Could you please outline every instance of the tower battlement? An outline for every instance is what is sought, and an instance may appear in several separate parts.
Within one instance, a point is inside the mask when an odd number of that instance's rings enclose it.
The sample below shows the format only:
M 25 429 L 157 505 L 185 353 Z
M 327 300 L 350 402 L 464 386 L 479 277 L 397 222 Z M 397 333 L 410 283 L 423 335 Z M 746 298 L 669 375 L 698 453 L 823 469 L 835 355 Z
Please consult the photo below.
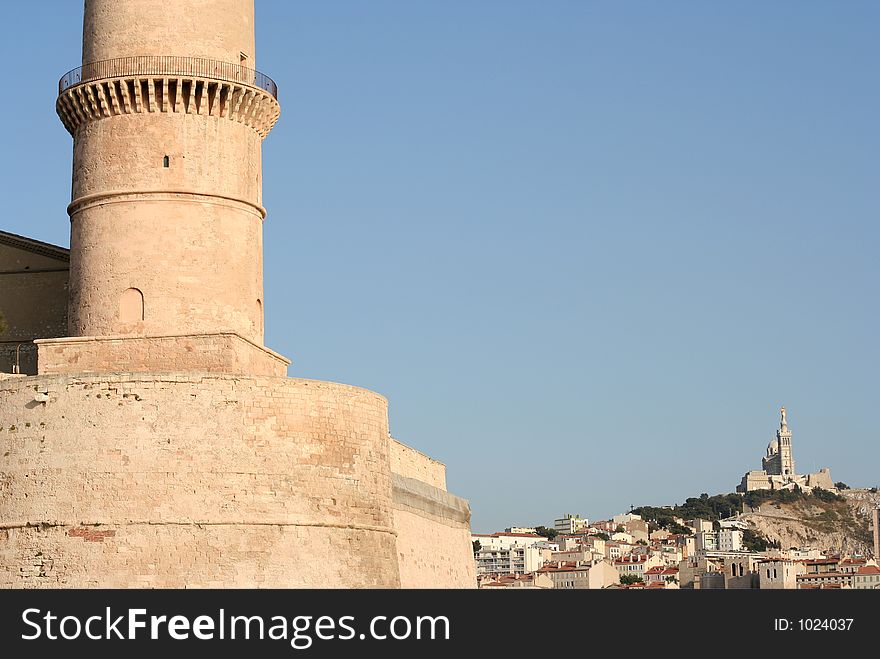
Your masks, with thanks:
M 280 117 L 280 106 L 277 99 L 277 85 L 266 75 L 238 65 L 199 58 L 156 56 L 140 56 L 91 63 L 68 72 L 60 81 L 56 111 L 69 132 L 75 136 L 78 129 L 87 123 L 125 114 L 156 113 L 179 113 L 220 118 L 244 124 L 254 129 L 264 139 Z

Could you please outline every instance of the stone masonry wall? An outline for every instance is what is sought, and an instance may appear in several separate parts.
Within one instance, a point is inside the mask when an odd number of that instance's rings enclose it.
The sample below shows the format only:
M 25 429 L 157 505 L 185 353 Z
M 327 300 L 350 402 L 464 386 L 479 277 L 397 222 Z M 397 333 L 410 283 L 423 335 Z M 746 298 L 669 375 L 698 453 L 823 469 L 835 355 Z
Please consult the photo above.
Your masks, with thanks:
M 416 479 L 445 491 L 446 487 L 446 468 L 444 464 L 392 438 L 391 445 L 391 468 L 394 473 L 410 478 Z
M 200 57 L 239 64 L 242 56 L 247 57 L 246 65 L 255 69 L 254 0 L 188 0 L 184 2 L 170 2 L 166 0 L 85 0 L 83 39 L 83 63 L 141 55 L 176 55 Z M 169 44 L 174 45 L 173 52 L 169 52 Z
M 199 335 L 136 337 L 77 337 L 37 341 L 39 374 L 138 372 L 162 372 L 172 365 L 176 371 L 241 374 L 284 377 L 290 362 L 276 353 L 232 333 Z
M 400 584 L 394 528 L 386 400 L 371 392 L 340 384 L 268 377 L 127 374 L 115 376 L 46 376 L 0 379 L 0 587 L 74 587 L 125 586 L 164 587 L 254 586 L 293 587 L 396 587 Z
M 394 516 L 398 539 L 397 545 L 401 584 L 402 588 L 476 588 L 476 572 L 469 526 L 451 526 L 431 520 L 406 510 L 395 509 Z
M 67 330 L 67 304 L 69 265 L 66 261 L 0 243 L 0 311 L 8 327 L 5 333 L 0 333 L 0 372 L 11 372 L 16 361 L 16 349 L 20 344 L 19 363 L 22 373 L 36 374 L 36 349 L 32 341 L 38 338 L 63 336 Z
M 397 531 L 397 549 L 401 583 L 402 588 L 476 588 L 476 576 L 470 529 L 470 510 L 467 501 L 415 479 L 392 474 L 395 527 Z

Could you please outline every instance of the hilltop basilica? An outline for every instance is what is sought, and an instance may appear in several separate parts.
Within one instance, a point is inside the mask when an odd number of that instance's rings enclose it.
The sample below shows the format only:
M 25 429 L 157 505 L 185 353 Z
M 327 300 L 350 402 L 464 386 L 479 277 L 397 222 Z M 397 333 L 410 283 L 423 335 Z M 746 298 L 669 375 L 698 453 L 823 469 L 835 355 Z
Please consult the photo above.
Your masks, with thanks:
M 792 434 L 787 425 L 786 409 L 782 407 L 780 426 L 767 448 L 766 453 L 762 460 L 762 470 L 753 470 L 746 473 L 736 491 L 742 493 L 754 490 L 767 489 L 775 490 L 800 488 L 808 491 L 815 487 L 834 491 L 835 487 L 828 468 L 822 468 L 819 472 L 803 475 L 796 474 L 791 441 Z

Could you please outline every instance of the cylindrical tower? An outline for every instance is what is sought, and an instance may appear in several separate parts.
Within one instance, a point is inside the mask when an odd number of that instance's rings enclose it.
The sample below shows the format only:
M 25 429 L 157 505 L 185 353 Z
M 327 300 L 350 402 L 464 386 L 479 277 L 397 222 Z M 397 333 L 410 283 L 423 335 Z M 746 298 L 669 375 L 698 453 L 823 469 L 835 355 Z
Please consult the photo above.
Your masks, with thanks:
M 159 336 L 232 332 L 262 346 L 263 340 L 262 223 L 265 216 L 261 196 L 261 143 L 281 114 L 274 82 L 255 71 L 254 0 L 85 0 L 82 66 L 62 78 L 56 110 L 74 138 L 72 201 L 68 209 L 71 220 L 71 258 L 69 332 L 72 337 Z

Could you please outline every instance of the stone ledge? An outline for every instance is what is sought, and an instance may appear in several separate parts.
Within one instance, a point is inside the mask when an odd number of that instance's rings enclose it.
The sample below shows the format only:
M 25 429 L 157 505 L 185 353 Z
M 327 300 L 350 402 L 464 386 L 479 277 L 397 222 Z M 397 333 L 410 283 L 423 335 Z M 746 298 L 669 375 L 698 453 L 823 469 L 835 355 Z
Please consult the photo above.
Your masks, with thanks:
M 38 373 L 42 375 L 65 374 L 131 373 L 162 372 L 166 371 L 216 373 L 284 377 L 291 362 L 281 355 L 231 332 L 209 334 L 141 336 L 70 337 L 36 340 Z
M 448 526 L 469 525 L 471 513 L 468 501 L 421 481 L 392 472 L 392 499 L 395 509 L 404 510 Z

